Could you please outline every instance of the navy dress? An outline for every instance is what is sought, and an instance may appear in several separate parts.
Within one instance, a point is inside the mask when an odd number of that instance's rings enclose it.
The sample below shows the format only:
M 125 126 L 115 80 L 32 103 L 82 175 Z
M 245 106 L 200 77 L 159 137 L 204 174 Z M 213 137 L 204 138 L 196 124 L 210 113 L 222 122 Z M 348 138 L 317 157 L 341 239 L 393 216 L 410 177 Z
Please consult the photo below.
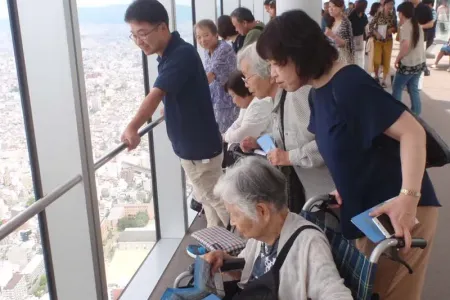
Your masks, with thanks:
M 337 189 L 343 200 L 341 211 L 342 220 L 341 225 L 344 236 L 350 239 L 362 237 L 362 233 L 351 223 L 350 218 L 374 206 L 399 195 L 402 184 L 402 179 L 399 142 L 383 134 L 401 115 L 406 109 L 382 88 L 363 70 L 356 65 L 343 67 L 324 87 L 313 90 L 310 100 L 311 114 L 309 130 L 316 135 L 316 142 L 325 162 L 329 169 Z M 425 171 L 422 186 L 422 196 L 418 206 L 440 206 L 430 179 Z

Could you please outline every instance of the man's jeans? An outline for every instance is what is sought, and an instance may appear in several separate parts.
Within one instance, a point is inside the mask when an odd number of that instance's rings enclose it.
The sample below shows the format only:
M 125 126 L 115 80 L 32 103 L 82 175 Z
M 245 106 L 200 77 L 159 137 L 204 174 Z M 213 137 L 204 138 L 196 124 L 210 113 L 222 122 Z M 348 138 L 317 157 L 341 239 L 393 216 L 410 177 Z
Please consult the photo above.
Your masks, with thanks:
M 393 86 L 393 95 L 397 100 L 401 101 L 403 89 L 406 87 L 411 99 L 411 111 L 417 115 L 421 114 L 421 104 L 420 95 L 418 87 L 420 77 L 422 72 L 415 74 L 411 74 L 407 75 L 397 72 L 394 79 Z

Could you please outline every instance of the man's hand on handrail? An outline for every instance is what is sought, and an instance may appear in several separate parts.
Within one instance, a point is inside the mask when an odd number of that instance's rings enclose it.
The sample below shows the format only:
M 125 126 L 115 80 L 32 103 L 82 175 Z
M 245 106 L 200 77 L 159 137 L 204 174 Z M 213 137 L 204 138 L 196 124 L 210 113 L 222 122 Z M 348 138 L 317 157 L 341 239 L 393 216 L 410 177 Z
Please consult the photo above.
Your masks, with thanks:
M 138 133 L 138 129 L 134 128 L 130 123 L 125 130 L 121 137 L 121 141 L 125 144 L 126 144 L 129 151 L 130 151 L 136 148 L 139 144 L 141 140 L 141 139 Z

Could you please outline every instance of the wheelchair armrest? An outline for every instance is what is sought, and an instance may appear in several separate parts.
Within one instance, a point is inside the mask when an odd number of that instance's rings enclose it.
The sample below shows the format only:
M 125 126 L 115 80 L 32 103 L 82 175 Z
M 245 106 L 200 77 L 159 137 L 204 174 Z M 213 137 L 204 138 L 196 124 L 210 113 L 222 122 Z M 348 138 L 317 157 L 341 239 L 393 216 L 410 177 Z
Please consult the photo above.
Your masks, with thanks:
M 230 259 L 224 260 L 222 267 L 220 268 L 221 272 L 225 272 L 232 271 L 241 270 L 244 268 L 245 264 L 245 259 L 241 258 L 232 258 L 234 259 Z

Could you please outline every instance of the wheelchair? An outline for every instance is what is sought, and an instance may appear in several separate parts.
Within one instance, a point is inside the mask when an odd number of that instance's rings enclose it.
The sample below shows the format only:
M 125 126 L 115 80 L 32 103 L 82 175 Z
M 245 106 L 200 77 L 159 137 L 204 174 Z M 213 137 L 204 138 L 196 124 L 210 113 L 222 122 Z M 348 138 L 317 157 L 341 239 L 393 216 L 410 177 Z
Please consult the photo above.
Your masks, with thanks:
M 336 203 L 334 196 L 328 195 L 323 195 L 314 197 L 308 200 L 303 207 L 301 214 L 304 218 L 321 228 L 330 243 L 332 253 L 337 269 L 344 280 L 344 284 L 351 290 L 354 299 L 359 300 L 378 300 L 379 296 L 372 292 L 378 261 L 382 255 L 386 255 L 391 259 L 405 266 L 411 275 L 413 271 L 409 265 L 398 256 L 398 249 L 403 248 L 405 244 L 403 239 L 393 238 L 384 240 L 376 246 L 368 258 L 356 248 L 353 241 L 347 240 L 334 225 L 340 222 L 329 222 L 328 216 L 331 214 L 335 219 L 339 220 L 338 216 L 332 212 L 329 206 Z M 184 287 L 189 287 L 193 282 L 194 267 L 191 265 L 188 270 L 180 274 L 174 281 L 173 287 L 178 288 L 183 287 L 183 282 L 188 282 Z M 225 261 L 221 269 L 221 273 L 233 271 L 242 270 L 245 264 L 244 259 L 237 258 Z M 427 246 L 427 241 L 421 238 L 413 238 L 411 247 L 425 249 Z M 328 225 L 334 223 L 333 226 Z

